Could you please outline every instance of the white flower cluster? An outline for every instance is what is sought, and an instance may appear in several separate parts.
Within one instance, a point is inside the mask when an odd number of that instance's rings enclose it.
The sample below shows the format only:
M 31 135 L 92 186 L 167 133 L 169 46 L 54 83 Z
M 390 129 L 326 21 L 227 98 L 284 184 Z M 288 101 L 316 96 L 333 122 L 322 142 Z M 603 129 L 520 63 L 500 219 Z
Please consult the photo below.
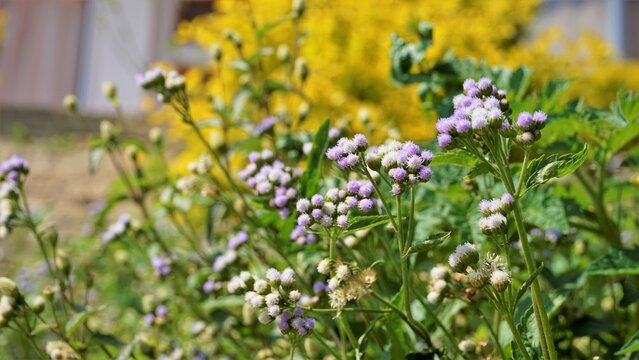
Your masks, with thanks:
M 204 175 L 209 174 L 212 168 L 212 160 L 208 155 L 202 154 L 197 160 L 193 161 L 188 164 L 188 171 L 194 175 Z
M 108 228 L 106 232 L 102 236 L 102 243 L 107 244 L 114 240 L 119 238 L 125 234 L 131 227 L 131 218 L 129 214 L 122 214 L 115 223 L 111 224 Z
M 467 273 L 467 280 L 470 285 L 475 288 L 480 289 L 490 283 L 494 289 L 500 292 L 504 291 L 510 283 L 510 275 L 507 271 L 505 262 L 500 256 L 494 253 L 488 253 L 485 257 L 484 261 Z
M 146 90 L 156 91 L 158 94 L 158 100 L 162 102 L 169 102 L 172 96 L 180 91 L 184 91 L 185 87 L 185 78 L 177 72 L 173 70 L 166 72 L 160 68 L 155 68 L 145 72 L 145 73 L 136 75 L 136 81 L 139 86 Z
M 60 360 L 77 360 L 81 359 L 80 355 L 73 350 L 68 344 L 62 341 L 51 341 L 47 343 L 45 350 L 51 359 Z
M 489 235 L 502 234 L 507 232 L 508 226 L 507 218 L 506 216 L 513 208 L 515 200 L 511 194 L 506 192 L 502 196 L 501 198 L 496 198 L 488 200 L 481 200 L 478 207 L 484 216 L 479 221 L 479 226 L 482 233 Z
M 329 303 L 332 308 L 339 309 L 344 308 L 349 301 L 355 301 L 364 297 L 370 293 L 370 287 L 376 280 L 376 275 L 375 271 L 369 268 L 360 272 L 356 269 L 344 263 L 332 261 L 328 259 L 323 259 L 318 263 L 317 268 L 319 273 L 327 276 L 332 274 L 327 283 L 327 290 L 329 298 Z
M 238 276 L 235 276 L 228 282 L 227 287 L 228 292 L 232 294 L 239 293 L 244 294 L 245 301 L 254 309 L 262 309 L 258 316 L 258 320 L 264 324 L 270 323 L 286 309 L 296 307 L 302 297 L 302 293 L 298 290 L 293 288 L 295 281 L 295 276 L 294 272 L 291 268 L 287 268 L 281 272 L 273 268 L 269 268 L 266 272 L 266 279 L 259 278 L 246 271 L 241 272 Z
M 441 265 L 437 265 L 431 269 L 430 273 L 430 277 L 429 290 L 427 295 L 427 299 L 430 303 L 437 304 L 441 301 L 445 294 L 448 289 L 448 281 L 450 278 L 449 269 L 445 266 Z

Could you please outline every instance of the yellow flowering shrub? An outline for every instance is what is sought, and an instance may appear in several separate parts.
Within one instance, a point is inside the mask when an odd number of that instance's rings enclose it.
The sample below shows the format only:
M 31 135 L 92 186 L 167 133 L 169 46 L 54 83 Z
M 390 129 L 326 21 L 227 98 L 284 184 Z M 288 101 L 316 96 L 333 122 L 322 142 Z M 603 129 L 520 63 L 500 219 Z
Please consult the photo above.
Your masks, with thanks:
M 336 122 L 357 118 L 364 108 L 378 134 L 395 129 L 402 133 L 409 133 L 412 139 L 425 139 L 433 136 L 434 113 L 423 111 L 414 86 L 400 87 L 390 82 L 390 33 L 395 32 L 414 39 L 411 29 L 420 18 L 434 24 L 434 43 L 428 50 L 425 64 L 431 63 L 451 48 L 457 56 L 486 59 L 489 64 L 512 66 L 526 65 L 533 69 L 535 76 L 533 81 L 538 84 L 554 77 L 575 78 L 571 95 L 585 96 L 587 100 L 598 104 L 610 102 L 621 80 L 626 80 L 626 87 L 636 88 L 639 83 L 639 67 L 636 63 L 613 61 L 609 47 L 600 40 L 588 35 L 576 43 L 568 41 L 555 32 L 548 32 L 531 44 L 524 44 L 521 40 L 540 0 L 512 1 L 508 0 L 482 1 L 450 0 L 445 1 L 347 0 L 340 1 L 312 0 L 307 2 L 305 15 L 300 23 L 284 22 L 271 29 L 261 38 L 252 35 L 266 24 L 274 24 L 291 12 L 291 0 L 249 1 L 221 0 L 214 3 L 214 12 L 180 24 L 176 34 L 177 41 L 185 43 L 193 42 L 207 49 L 214 44 L 221 44 L 224 57 L 237 55 L 237 51 L 224 36 L 225 30 L 231 29 L 242 35 L 244 55 L 254 53 L 258 47 L 271 47 L 274 53 L 280 44 L 288 44 L 293 57 L 302 56 L 309 62 L 310 76 L 301 89 L 312 100 L 313 110 L 306 124 L 316 125 L 318 121 L 328 116 Z M 211 116 L 210 94 L 230 100 L 240 76 L 227 70 L 229 63 L 211 64 L 189 68 L 186 73 L 190 94 L 198 96 L 194 101 L 194 115 L 200 120 Z M 298 98 L 272 96 L 269 111 L 295 113 L 303 100 Z M 200 150 L 189 145 L 192 141 L 187 141 L 182 157 L 192 159 Z M 294 46 L 294 36 L 299 33 L 304 34 L 300 46 Z M 252 120 L 258 120 L 270 114 L 257 112 Z M 166 113 L 156 113 L 154 117 L 167 118 Z M 353 121 L 350 125 L 357 129 L 362 125 Z M 178 138 L 186 138 L 186 134 L 178 133 Z

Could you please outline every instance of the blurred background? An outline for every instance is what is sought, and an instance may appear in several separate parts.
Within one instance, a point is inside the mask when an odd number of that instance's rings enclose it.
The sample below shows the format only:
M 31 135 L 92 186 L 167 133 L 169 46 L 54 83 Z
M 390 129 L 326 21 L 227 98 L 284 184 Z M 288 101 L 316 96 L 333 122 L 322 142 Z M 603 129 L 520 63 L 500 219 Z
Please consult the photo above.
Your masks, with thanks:
M 134 75 L 157 63 L 168 64 L 186 74 L 190 84 L 202 85 L 202 94 L 212 94 L 219 90 L 210 80 L 210 57 L 207 50 L 213 43 L 223 42 L 222 29 L 233 28 L 241 32 L 249 26 L 248 13 L 260 24 L 272 21 L 290 8 L 290 0 L 251 1 L 169 0 L 0 0 L 0 159 L 17 152 L 31 161 L 34 174 L 30 179 L 29 190 L 37 206 L 56 208 L 54 219 L 64 234 L 80 231 L 89 207 L 103 196 L 114 174 L 106 166 L 93 176 L 89 175 L 85 136 L 96 129 L 99 119 L 114 116 L 113 108 L 101 93 L 101 84 L 107 80 L 116 84 L 124 113 L 134 126 L 128 129 L 144 135 L 150 121 L 170 123 L 170 116 L 156 109 L 157 105 L 135 86 Z M 389 81 L 390 32 L 406 33 L 411 22 L 421 18 L 435 24 L 434 46 L 427 60 L 435 60 L 450 48 L 459 56 L 486 59 L 490 65 L 516 66 L 523 64 L 533 69 L 535 82 L 540 83 L 554 77 L 573 78 L 572 93 L 595 105 L 607 104 L 614 96 L 620 83 L 637 90 L 639 83 L 639 0 L 554 0 L 432 1 L 350 0 L 341 1 L 307 0 L 308 14 L 303 23 L 308 37 L 301 51 L 308 60 L 312 72 L 307 91 L 320 106 L 314 110 L 314 117 L 355 117 L 364 110 L 380 122 L 391 123 L 396 130 L 417 129 L 412 136 L 424 139 L 432 135 L 433 114 L 422 110 L 414 88 L 398 88 Z M 83 120 L 69 116 L 61 105 L 66 94 L 76 94 Z M 188 144 L 182 153 L 189 157 Z

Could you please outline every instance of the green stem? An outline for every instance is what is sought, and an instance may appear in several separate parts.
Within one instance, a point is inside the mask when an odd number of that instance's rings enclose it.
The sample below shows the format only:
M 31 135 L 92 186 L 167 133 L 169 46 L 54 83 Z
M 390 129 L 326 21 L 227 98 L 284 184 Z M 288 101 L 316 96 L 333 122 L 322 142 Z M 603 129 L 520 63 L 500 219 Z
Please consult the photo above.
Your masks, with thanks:
M 546 312 L 539 284 L 538 279 L 534 279 L 531 287 L 532 291 L 533 308 L 542 344 L 542 348 L 545 359 L 555 360 L 557 357 L 549 322 L 548 316 Z M 523 219 L 523 215 L 520 206 L 520 199 L 516 197 L 513 212 L 525 262 L 529 276 L 537 269 L 530 249 Z M 501 179 L 505 186 L 507 191 L 512 194 L 517 194 L 510 171 L 508 167 L 506 157 L 503 151 L 496 151 L 494 155 L 501 175 Z M 496 136 L 497 144 L 500 138 Z
M 392 224 L 395 231 L 397 232 L 399 231 L 399 227 L 392 215 L 390 208 L 387 203 L 385 198 L 379 188 L 377 184 L 368 170 L 368 168 L 364 165 L 363 167 L 363 171 L 373 186 L 382 203 L 385 210 Z
M 337 359 L 341 358 L 341 356 L 333 347 L 326 343 L 326 341 L 319 335 L 316 332 L 312 332 L 312 333 L 314 337 L 326 351 L 330 353 Z
M 371 295 L 387 306 L 401 318 L 417 335 L 423 339 L 432 349 L 433 345 L 427 330 L 422 324 L 416 321 L 412 320 L 399 308 L 372 290 Z

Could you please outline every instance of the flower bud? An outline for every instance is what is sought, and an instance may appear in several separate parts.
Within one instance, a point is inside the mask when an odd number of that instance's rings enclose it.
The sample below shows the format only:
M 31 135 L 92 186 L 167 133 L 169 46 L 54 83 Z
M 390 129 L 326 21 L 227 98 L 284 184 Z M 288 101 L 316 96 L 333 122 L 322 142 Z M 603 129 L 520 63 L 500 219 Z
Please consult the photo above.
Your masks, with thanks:
M 423 21 L 419 21 L 417 28 L 417 32 L 420 37 L 424 39 L 432 39 L 433 33 L 433 26 L 431 23 L 421 20 Z
M 243 44 L 242 37 L 236 32 L 232 30 L 228 29 L 227 29 L 223 31 L 223 35 L 227 40 L 231 41 L 236 48 L 241 49 Z
M 305 0 L 293 0 L 292 3 L 292 15 L 294 19 L 298 19 L 302 17 L 306 9 Z
M 304 102 L 300 104 L 298 108 L 298 118 L 300 122 L 304 121 L 308 116 L 310 111 L 310 105 L 306 102 Z
M 258 316 L 258 321 L 263 324 L 267 324 L 274 320 L 273 319 L 273 318 L 269 316 L 268 312 L 265 310 L 266 311 L 262 311 Z
M 294 73 L 298 80 L 303 83 L 307 79 L 309 74 L 309 70 L 307 62 L 304 58 L 300 57 L 296 59 L 294 66 Z
M 490 282 L 494 289 L 498 291 L 498 292 L 502 292 L 506 290 L 510 283 L 510 274 L 504 271 L 500 270 L 495 270 L 491 275 Z
M 117 100 L 117 88 L 115 84 L 109 81 L 106 81 L 102 83 L 101 88 L 103 94 L 108 100 L 113 101 Z
M 469 354 L 473 354 L 475 353 L 475 349 L 476 347 L 474 342 L 470 340 L 462 340 L 458 345 L 459 350 L 464 353 Z
M 488 279 L 486 275 L 483 271 L 479 270 L 474 270 L 472 271 L 467 274 L 469 284 L 474 288 L 480 289 L 484 287 L 487 283 Z
M 57 269 L 61 271 L 65 276 L 66 278 L 69 274 L 71 269 L 71 265 L 69 261 L 68 257 L 65 251 L 61 250 L 58 250 L 55 257 L 55 262 Z
M 42 296 L 46 298 L 44 299 L 48 299 L 51 300 L 53 297 L 56 291 L 53 287 L 49 286 L 45 286 L 42 291 Z
M 20 293 L 18 288 L 15 282 L 12 280 L 8 278 L 4 277 L 0 277 L 0 295 L 10 296 L 16 298 L 20 297 Z
M 44 230 L 42 234 L 42 238 L 45 243 L 49 243 L 54 248 L 56 247 L 58 240 L 58 233 L 54 227 L 50 226 Z
M 163 135 L 164 137 L 163 131 L 160 127 L 154 127 L 149 130 L 149 136 L 148 134 L 149 139 L 152 143 L 157 145 L 161 143 L 163 140 Z
M 102 139 L 106 141 L 112 140 L 115 136 L 114 126 L 113 125 L 110 121 L 106 120 L 102 120 L 100 124 L 100 134 Z
M 31 307 L 36 314 L 40 313 L 44 310 L 46 301 L 44 297 L 42 296 L 36 296 L 33 301 L 31 305 Z
M 74 94 L 70 94 L 66 96 L 65 96 L 63 100 L 63 104 L 66 109 L 73 113 L 77 113 L 77 98 Z
M 218 43 L 214 43 L 209 49 L 209 53 L 211 57 L 215 62 L 219 62 L 222 58 L 223 53 L 222 48 L 222 46 Z
M 287 62 L 290 60 L 291 54 L 288 45 L 284 44 L 280 44 L 277 49 L 276 54 L 278 60 L 282 62 Z
M 132 145 L 129 145 L 125 147 L 124 152 L 126 157 L 134 161 L 136 161 L 138 153 L 138 150 L 136 146 Z

